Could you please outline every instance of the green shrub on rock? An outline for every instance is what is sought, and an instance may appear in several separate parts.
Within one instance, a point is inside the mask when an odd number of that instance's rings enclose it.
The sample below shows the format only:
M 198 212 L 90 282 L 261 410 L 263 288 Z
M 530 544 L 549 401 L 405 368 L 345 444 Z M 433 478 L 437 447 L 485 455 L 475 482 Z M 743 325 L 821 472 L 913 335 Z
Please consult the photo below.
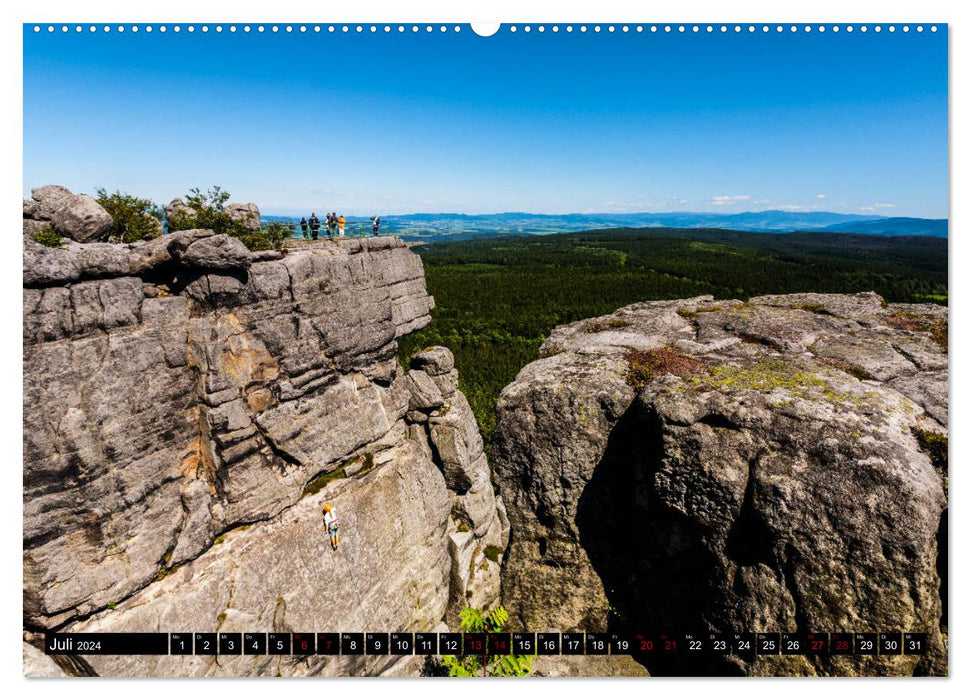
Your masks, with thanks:
M 475 654 L 465 654 L 461 656 L 446 655 L 442 656 L 442 664 L 450 677 L 471 677 L 482 676 L 505 677 L 519 677 L 528 676 L 532 671 L 532 665 L 536 657 L 532 655 L 491 655 L 487 653 L 481 655 Z M 509 614 L 501 604 L 489 612 L 473 607 L 464 607 L 459 615 L 461 631 L 471 633 L 493 633 L 502 631 L 509 619 Z
M 251 250 L 278 250 L 293 233 L 293 225 L 277 222 L 263 225 L 256 231 L 246 227 L 239 219 L 235 218 L 224 208 L 231 195 L 218 186 L 214 186 L 204 193 L 198 188 L 193 188 L 185 198 L 184 205 L 167 215 L 167 225 L 170 232 L 193 229 L 208 229 L 217 234 L 227 234 L 239 239 Z
M 32 238 L 37 242 L 47 247 L 58 248 L 63 244 L 63 238 L 49 225 L 47 225 L 32 234 Z
M 231 195 L 218 186 L 214 186 L 204 193 L 197 188 L 191 189 L 185 200 L 185 206 L 168 215 L 167 220 L 168 230 L 171 232 L 194 229 L 208 229 L 217 234 L 227 234 L 238 237 L 249 232 L 238 222 L 232 218 L 228 212 L 224 211 L 224 206 Z
M 284 242 L 293 237 L 294 225 L 276 221 L 271 223 L 262 225 L 259 231 L 246 233 L 236 236 L 251 250 L 277 250 L 282 249 Z
M 109 194 L 105 188 L 98 188 L 96 201 L 106 210 L 113 220 L 108 239 L 113 242 L 130 243 L 142 240 L 149 240 L 162 235 L 162 210 L 150 200 L 138 197 L 119 191 Z

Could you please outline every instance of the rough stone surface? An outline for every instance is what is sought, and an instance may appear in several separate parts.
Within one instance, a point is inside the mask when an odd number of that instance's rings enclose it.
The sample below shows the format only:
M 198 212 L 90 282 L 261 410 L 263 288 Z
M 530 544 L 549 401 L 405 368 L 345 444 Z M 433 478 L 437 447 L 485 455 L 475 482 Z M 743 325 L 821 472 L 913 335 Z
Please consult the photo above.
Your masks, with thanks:
M 45 654 L 42 649 L 25 641 L 23 645 L 23 673 L 25 677 L 44 678 L 61 678 L 69 676 L 56 662 L 54 657 Z M 41 639 L 38 644 L 44 644 Z
M 474 416 L 468 402 L 461 393 L 457 393 L 455 398 L 447 407 L 432 413 L 429 419 L 429 431 L 432 444 L 445 470 L 445 478 L 451 489 L 460 492 L 466 492 L 475 481 L 475 476 L 484 460 L 483 444 L 481 436 L 475 426 Z
M 413 355 L 411 359 L 411 366 L 415 369 L 419 369 L 425 371 L 428 375 L 433 376 L 445 375 L 453 370 L 454 366 L 454 359 L 451 353 L 445 348 L 430 348 Z
M 407 380 L 411 397 L 409 405 L 410 410 L 428 411 L 440 408 L 444 403 L 443 393 L 428 374 L 420 370 L 412 370 L 407 376 Z
M 707 298 L 635 304 L 607 316 L 555 329 L 540 351 L 546 357 L 528 365 L 500 396 L 493 466 L 511 525 L 512 539 L 503 565 L 502 598 L 518 628 L 634 631 L 927 631 L 931 650 L 927 657 L 761 657 L 754 664 L 732 657 L 689 665 L 657 655 L 640 659 L 654 675 L 676 673 L 836 675 L 947 674 L 939 556 L 946 505 L 945 476 L 924 450 L 921 435 L 947 436 L 946 310 L 915 305 L 887 305 L 875 294 L 762 297 L 745 303 Z
M 129 272 L 131 255 L 129 246 L 121 244 L 109 243 L 91 243 L 89 244 L 75 244 L 67 246 L 77 254 L 82 276 L 86 278 L 113 277 L 127 276 Z
M 451 472 L 431 446 L 429 414 L 451 413 L 450 428 L 469 444 L 478 433 L 465 397 L 455 389 L 444 394 L 429 376 L 420 388 L 398 367 L 396 337 L 428 323 L 432 300 L 426 292 L 421 261 L 398 240 L 328 242 L 274 259 L 233 258 L 238 266 L 214 269 L 211 261 L 231 259 L 212 231 L 184 231 L 131 245 L 71 244 L 63 250 L 26 248 L 39 262 L 24 269 L 24 620 L 29 629 L 154 631 L 158 629 L 267 630 L 381 629 L 425 631 L 455 622 L 463 604 L 495 605 L 499 592 L 499 564 L 483 556 L 503 549 L 509 530 L 496 504 L 484 456 L 475 451 L 476 488 L 450 489 L 445 476 Z M 131 657 L 58 657 L 56 665 L 70 675 L 415 674 L 422 659 L 293 657 L 238 660 Z M 343 541 L 338 552 L 330 551 L 320 518 L 325 499 L 341 514 Z M 466 574 L 454 590 L 451 537 L 461 530 L 469 537 Z M 55 670 L 25 647 L 25 668 L 40 675 Z
M 76 195 L 66 188 L 58 185 L 48 185 L 32 189 L 32 198 L 23 202 L 23 232 L 26 239 L 44 227 L 50 226 L 61 236 L 83 243 L 107 240 L 113 220 L 106 210 L 92 198 L 86 195 Z
M 190 267 L 224 270 L 231 269 L 243 269 L 248 268 L 250 264 L 251 254 L 247 247 L 238 239 L 225 234 L 218 234 L 192 242 L 180 256 L 180 262 Z
M 43 246 L 26 234 L 23 241 L 23 282 L 25 286 L 36 287 L 59 285 L 82 279 L 109 278 L 131 275 L 161 279 L 175 289 L 205 301 L 230 301 L 247 285 L 249 267 L 255 262 L 283 261 L 281 251 L 250 252 L 239 239 L 203 229 L 185 230 L 130 244 L 97 242 L 81 243 L 68 239 L 58 248 Z M 387 295 L 391 297 L 391 310 L 400 318 L 408 317 L 409 328 L 426 320 L 431 301 L 426 294 L 424 308 L 420 300 L 410 298 L 419 293 L 414 281 L 406 280 L 388 288 Z M 325 257 L 331 265 L 335 263 L 333 251 Z M 407 295 L 407 299 L 395 298 L 394 294 Z M 413 270 L 402 270 L 402 274 L 413 274 Z M 351 248 L 346 253 L 351 254 L 360 250 Z M 285 267 L 279 267 L 279 273 L 285 273 Z
M 24 202 L 24 217 L 50 221 L 57 208 L 58 202 L 74 194 L 65 187 L 58 185 L 47 185 L 40 187 L 31 190 L 32 199 Z
M 77 252 L 66 247 L 54 248 L 42 245 L 34 240 L 28 234 L 23 237 L 23 285 L 28 286 L 45 286 L 53 284 L 65 284 L 79 279 L 81 275 L 81 263 Z
M 169 202 L 169 203 L 165 208 L 165 216 L 168 221 L 178 216 L 183 215 L 194 216 L 195 210 L 187 204 L 180 198 L 176 198 Z
M 250 231 L 258 231 L 260 228 L 261 220 L 259 208 L 255 203 L 228 203 L 224 206 L 224 210 L 232 218 Z
M 107 240 L 113 219 L 104 208 L 88 195 L 71 195 L 60 199 L 55 202 L 51 222 L 55 231 L 63 236 L 82 243 L 87 243 Z

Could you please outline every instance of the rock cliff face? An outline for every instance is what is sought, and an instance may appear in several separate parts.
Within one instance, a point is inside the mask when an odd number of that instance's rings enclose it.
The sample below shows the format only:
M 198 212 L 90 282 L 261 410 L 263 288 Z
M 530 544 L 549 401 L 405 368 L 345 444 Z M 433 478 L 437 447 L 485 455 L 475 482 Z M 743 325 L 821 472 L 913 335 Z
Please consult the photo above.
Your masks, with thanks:
M 753 664 L 737 658 L 680 664 L 660 656 L 640 659 L 652 673 L 843 674 L 946 674 L 942 576 L 946 570 L 947 315 L 941 306 L 884 304 L 874 293 L 848 296 L 807 294 L 756 298 L 746 303 L 705 298 L 635 304 L 607 316 L 555 329 L 540 351 L 545 357 L 527 366 L 500 397 L 493 465 L 513 529 L 503 566 L 502 597 L 517 626 L 528 629 L 578 629 L 657 633 L 756 631 L 927 631 L 931 652 L 927 657 L 762 657 Z
M 509 536 L 505 510 L 493 492 L 479 434 L 446 348 L 421 352 L 407 375 L 398 364 L 396 338 L 427 323 L 433 302 L 426 292 L 420 260 L 395 238 L 324 242 L 287 255 L 248 252 L 237 240 L 200 230 L 180 232 L 140 244 L 72 243 L 62 249 L 45 248 L 24 237 L 24 620 L 28 642 L 44 630 L 105 631 L 269 631 L 430 630 L 455 620 L 463 604 L 493 605 L 499 596 L 499 557 Z M 394 657 L 265 657 L 258 659 L 93 656 L 54 659 L 61 671 L 104 675 L 339 674 L 413 673 L 420 657 L 393 666 Z M 332 502 L 342 524 L 342 545 L 332 552 L 320 519 L 323 502 Z M 27 673 L 51 673 L 51 662 L 26 644 Z

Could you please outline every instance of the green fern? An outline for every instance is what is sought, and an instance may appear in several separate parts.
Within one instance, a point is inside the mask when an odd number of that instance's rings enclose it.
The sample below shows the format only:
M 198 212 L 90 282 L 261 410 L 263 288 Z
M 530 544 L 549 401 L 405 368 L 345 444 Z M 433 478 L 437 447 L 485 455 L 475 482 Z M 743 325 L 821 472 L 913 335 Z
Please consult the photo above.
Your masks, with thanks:
M 528 676 L 532 671 L 532 664 L 536 657 L 525 655 L 484 656 L 472 655 L 454 656 L 446 655 L 442 657 L 443 665 L 448 671 L 450 677 L 468 677 L 481 676 L 516 677 Z M 464 607 L 459 615 L 460 628 L 463 632 L 474 633 L 484 633 L 501 632 L 509 619 L 508 611 L 500 605 L 487 613 L 473 607 Z
M 491 611 L 486 619 L 489 630 L 487 631 L 501 631 L 509 619 L 509 614 L 502 605 L 498 605 L 493 611 Z

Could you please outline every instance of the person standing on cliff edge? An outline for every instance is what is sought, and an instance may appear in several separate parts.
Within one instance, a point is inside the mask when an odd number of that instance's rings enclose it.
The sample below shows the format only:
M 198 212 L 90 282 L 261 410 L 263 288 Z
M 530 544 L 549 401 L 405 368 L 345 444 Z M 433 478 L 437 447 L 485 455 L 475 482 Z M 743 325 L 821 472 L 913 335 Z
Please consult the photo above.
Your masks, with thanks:
M 339 522 L 335 512 L 330 504 L 323 505 L 323 518 L 324 524 L 330 538 L 332 550 L 336 550 L 339 545 Z
M 319 234 L 320 224 L 320 220 L 316 216 L 316 215 L 313 211 L 309 220 L 309 228 L 310 226 L 312 240 L 318 240 Z

